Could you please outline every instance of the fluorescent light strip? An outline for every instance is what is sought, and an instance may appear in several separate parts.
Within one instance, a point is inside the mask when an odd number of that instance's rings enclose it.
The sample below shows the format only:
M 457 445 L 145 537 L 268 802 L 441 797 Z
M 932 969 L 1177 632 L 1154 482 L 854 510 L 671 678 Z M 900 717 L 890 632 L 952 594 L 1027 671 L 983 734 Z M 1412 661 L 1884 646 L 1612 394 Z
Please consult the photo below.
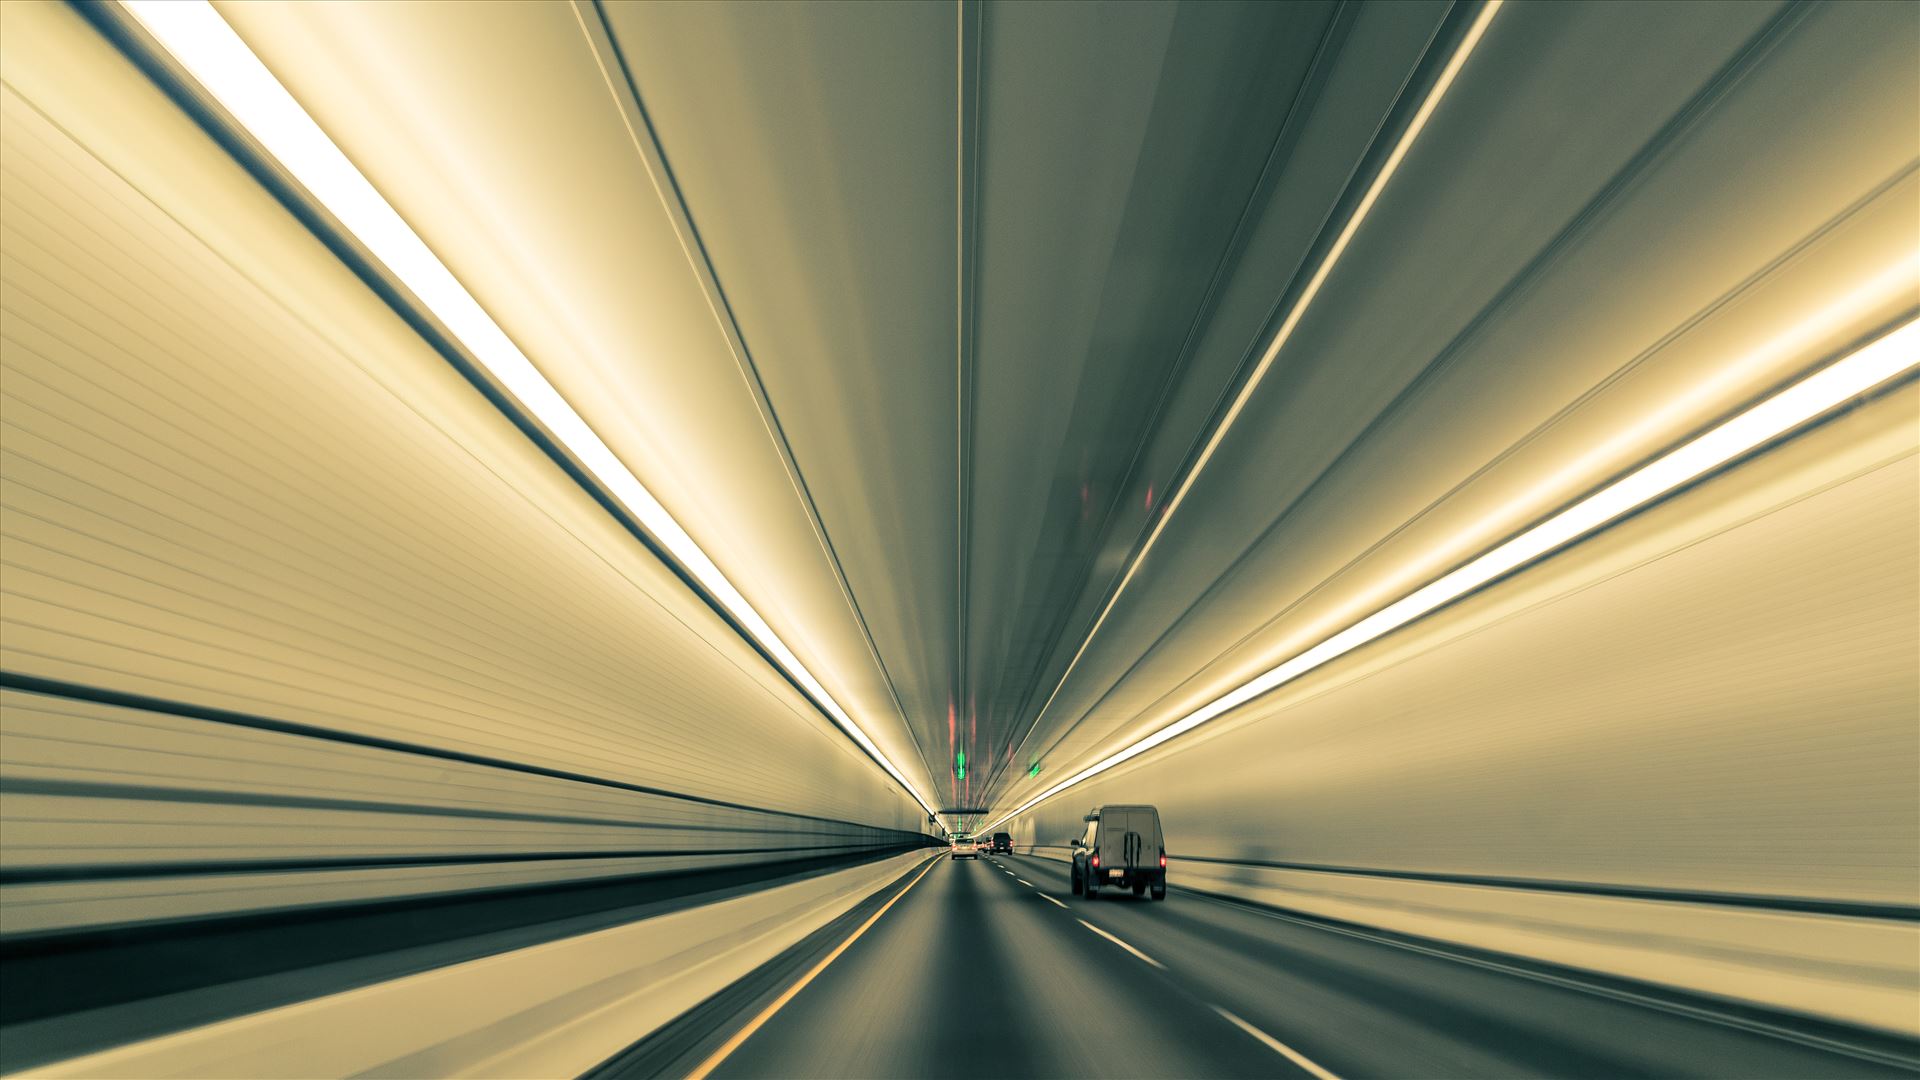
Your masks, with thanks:
M 1499 577 L 1576 540 L 1856 397 L 1913 371 L 1920 363 L 1920 320 L 1910 320 L 1898 328 L 1423 587 L 1170 724 L 1053 785 L 980 830 L 987 831 L 1082 782 L 1172 740 L 1256 698 L 1417 619 Z
M 534 415 L 694 578 L 725 608 L 819 706 L 930 814 L 934 808 L 840 706 L 705 553 L 537 369 L 306 112 L 206 0 L 121 0 L 121 5 L 192 75 L 194 79 L 439 320 L 488 372 Z
M 1397 142 L 1263 352 L 1258 363 L 1210 435 L 1200 453 L 1156 518 L 1143 545 L 1125 570 L 1119 582 L 1038 713 L 1029 731 L 1038 730 L 1038 726 L 1166 527 L 1291 336 L 1353 238 L 1485 32 L 1504 0 L 1487 0 Z

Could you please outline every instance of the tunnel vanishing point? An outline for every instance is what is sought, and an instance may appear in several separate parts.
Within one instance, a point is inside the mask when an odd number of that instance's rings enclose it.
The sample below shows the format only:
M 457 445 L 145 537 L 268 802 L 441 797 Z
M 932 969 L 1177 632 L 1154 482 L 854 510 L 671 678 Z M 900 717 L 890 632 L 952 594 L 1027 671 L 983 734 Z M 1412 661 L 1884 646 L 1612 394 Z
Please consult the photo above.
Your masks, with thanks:
M 1357 0 L 1126 2 L 11 0 L 0 4 L 0 1075 L 41 1077 L 1314 1078 L 1915 1077 L 1920 1059 L 1920 4 L 1866 0 Z

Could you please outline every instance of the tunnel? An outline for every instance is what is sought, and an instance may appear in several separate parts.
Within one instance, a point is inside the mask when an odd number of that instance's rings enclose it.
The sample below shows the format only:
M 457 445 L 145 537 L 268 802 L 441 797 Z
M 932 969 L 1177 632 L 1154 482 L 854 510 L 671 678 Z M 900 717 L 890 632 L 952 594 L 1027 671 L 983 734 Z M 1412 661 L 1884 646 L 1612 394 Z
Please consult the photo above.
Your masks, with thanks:
M 1135 0 L 516 0 L 8 0 L 0 14 L 0 1075 L 45 1077 L 1336 1078 L 1892 1077 L 1920 1075 L 1920 5 L 1862 0 Z

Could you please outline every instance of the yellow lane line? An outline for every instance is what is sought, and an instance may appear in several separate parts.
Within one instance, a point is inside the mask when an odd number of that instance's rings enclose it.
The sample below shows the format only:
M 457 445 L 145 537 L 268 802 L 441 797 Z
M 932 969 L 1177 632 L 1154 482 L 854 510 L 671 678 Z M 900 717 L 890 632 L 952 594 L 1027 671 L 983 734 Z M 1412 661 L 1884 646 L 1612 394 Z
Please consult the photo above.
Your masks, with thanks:
M 698 1066 L 688 1074 L 688 1080 L 704 1080 L 734 1052 L 879 920 L 882 916 L 923 878 L 940 861 L 937 857 L 932 859 L 909 884 L 889 900 L 852 934 L 841 943 Z

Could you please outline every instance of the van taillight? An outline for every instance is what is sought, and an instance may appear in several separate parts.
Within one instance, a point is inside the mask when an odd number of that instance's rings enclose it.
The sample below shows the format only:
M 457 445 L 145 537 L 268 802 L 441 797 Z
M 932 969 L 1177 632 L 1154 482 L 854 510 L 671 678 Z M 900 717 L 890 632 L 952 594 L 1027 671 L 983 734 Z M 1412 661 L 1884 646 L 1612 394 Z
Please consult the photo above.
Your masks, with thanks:
M 1163 849 L 1159 856 L 1159 867 L 1164 870 L 1167 865 L 1167 859 Z
M 1091 867 L 1094 869 L 1099 869 L 1100 861 L 1097 851 L 1091 855 Z

